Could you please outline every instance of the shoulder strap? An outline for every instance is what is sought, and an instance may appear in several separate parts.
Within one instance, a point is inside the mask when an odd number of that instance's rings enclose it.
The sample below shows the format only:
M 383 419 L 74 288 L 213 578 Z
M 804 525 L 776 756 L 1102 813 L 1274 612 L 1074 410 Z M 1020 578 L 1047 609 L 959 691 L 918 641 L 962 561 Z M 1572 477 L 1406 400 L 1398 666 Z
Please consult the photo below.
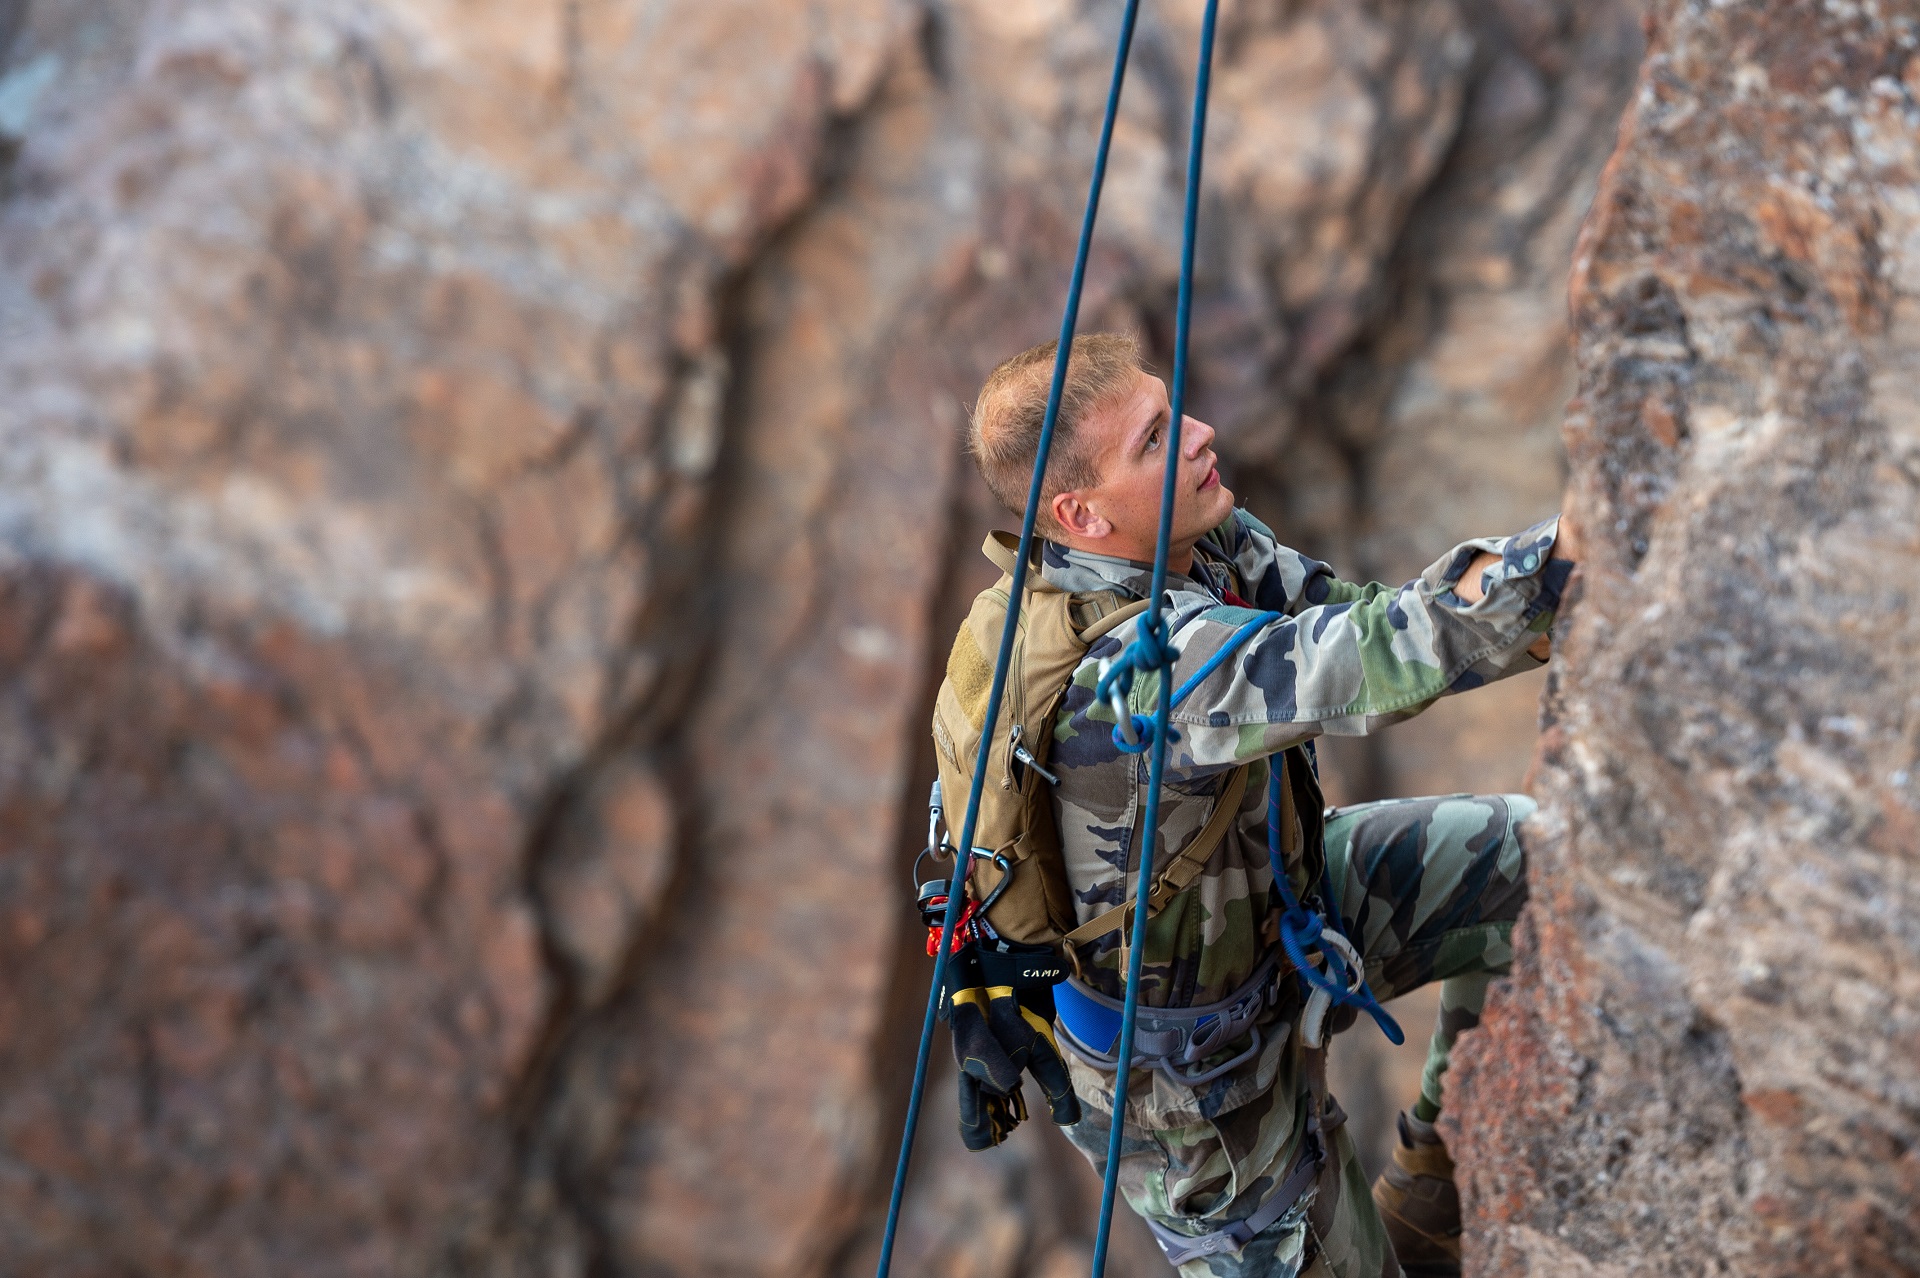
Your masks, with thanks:
M 1088 645 L 1146 609 L 1148 600 L 1128 600 L 1118 591 L 1100 591 L 1074 595 L 1073 617 L 1082 645 Z M 1011 579 L 1018 551 L 1018 537 L 1009 532 L 996 530 L 989 533 L 982 545 L 983 555 Z M 1059 593 L 1061 589 L 1031 568 L 1025 577 L 1024 590 L 1040 593 Z M 1091 619 L 1084 625 L 1079 624 L 1083 616 Z
M 1252 765 L 1246 763 L 1233 772 L 1219 795 L 1208 821 L 1180 853 L 1170 861 L 1156 878 L 1148 897 L 1149 918 L 1156 916 L 1173 897 L 1192 884 L 1209 860 L 1239 811 Z M 1071 931 L 1064 938 L 1069 946 L 1079 946 L 1126 925 L 1134 903 L 1129 901 L 1106 911 Z M 1144 802 L 1135 829 L 1136 840 L 1144 817 Z
M 1134 600 L 1122 604 L 1110 611 L 1105 613 L 1079 631 L 1079 636 L 1083 644 L 1090 646 L 1095 641 L 1146 610 L 1149 604 L 1148 600 Z M 1093 597 L 1097 599 L 1111 598 L 1117 603 L 1120 597 L 1114 594 Z
M 1018 552 L 1019 540 L 1017 535 L 1003 530 L 996 530 L 989 533 L 982 545 L 983 554 L 997 567 L 1011 579 Z M 1037 593 L 1059 593 L 1059 588 L 1046 580 L 1035 566 L 1031 565 L 1024 579 L 1024 590 Z
M 997 567 L 1011 576 L 1016 560 L 1019 539 L 1012 534 L 999 530 L 995 530 L 989 533 L 982 546 L 982 553 Z

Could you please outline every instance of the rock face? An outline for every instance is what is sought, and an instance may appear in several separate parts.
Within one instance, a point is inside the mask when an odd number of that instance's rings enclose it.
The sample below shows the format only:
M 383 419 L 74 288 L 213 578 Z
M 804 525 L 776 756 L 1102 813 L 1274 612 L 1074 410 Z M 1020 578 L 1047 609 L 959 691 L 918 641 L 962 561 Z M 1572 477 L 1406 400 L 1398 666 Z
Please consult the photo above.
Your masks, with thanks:
M 1534 893 L 1517 976 L 1459 1062 L 1453 1135 L 1469 1173 L 1470 1271 L 1482 1274 L 1920 1274 L 1920 691 L 1920 424 L 1912 389 L 1920 361 L 1920 11 L 1911 6 L 1663 4 L 1636 96 L 1580 246 L 1572 285 L 1581 381 L 1566 433 L 1588 556 L 1571 634 L 1556 663 L 1536 777 L 1544 811 L 1531 839 Z

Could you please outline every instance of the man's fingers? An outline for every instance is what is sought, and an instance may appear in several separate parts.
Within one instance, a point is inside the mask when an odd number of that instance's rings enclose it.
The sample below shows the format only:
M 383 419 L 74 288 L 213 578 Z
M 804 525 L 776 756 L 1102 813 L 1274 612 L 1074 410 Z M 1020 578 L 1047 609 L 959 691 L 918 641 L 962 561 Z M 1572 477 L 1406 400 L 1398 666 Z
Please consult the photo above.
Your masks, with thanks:
M 975 1078 L 991 1091 L 1002 1094 L 1018 1089 L 1021 1065 L 1009 1054 L 1008 1045 L 989 1019 L 991 1013 L 983 1015 L 976 1002 L 955 995 L 949 1026 L 954 1056 L 963 1075 Z
M 1053 1121 L 1058 1125 L 1069 1126 L 1079 1122 L 1082 1116 L 1080 1106 L 1072 1087 L 1070 1076 L 1063 1060 L 1047 1040 L 1040 1040 L 1035 1046 L 1029 1061 L 1029 1071 L 1043 1092 Z
M 982 1087 L 978 1081 L 962 1074 L 960 1082 L 959 1119 L 963 1142 L 969 1150 L 981 1151 L 1000 1145 L 1028 1114 L 1022 1094 L 1017 1090 L 1010 1095 L 998 1095 Z
M 1484 596 L 1483 573 L 1500 563 L 1500 557 L 1490 552 L 1482 551 L 1476 555 L 1454 587 L 1454 594 L 1468 605 L 1476 603 Z
M 983 1090 L 977 1079 L 963 1073 L 959 1077 L 958 1112 L 963 1142 L 969 1150 L 978 1151 L 991 1148 L 1003 1139 L 992 1111 L 992 1100 Z

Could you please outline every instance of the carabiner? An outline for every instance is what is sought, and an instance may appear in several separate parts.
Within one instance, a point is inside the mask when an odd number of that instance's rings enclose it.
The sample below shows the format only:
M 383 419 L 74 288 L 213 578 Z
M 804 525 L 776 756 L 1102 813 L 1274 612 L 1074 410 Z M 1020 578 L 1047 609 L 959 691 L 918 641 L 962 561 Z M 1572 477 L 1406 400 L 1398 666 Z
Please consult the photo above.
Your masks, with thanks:
M 1108 701 L 1117 719 L 1116 727 L 1128 746 L 1138 746 L 1140 741 L 1134 727 L 1132 714 L 1117 683 L 1108 685 Z M 1100 679 L 1104 680 L 1118 658 L 1110 657 L 1102 660 L 1099 670 Z
M 943 845 L 943 841 L 939 838 L 939 830 L 944 818 L 941 781 L 936 777 L 932 784 L 929 801 L 929 819 L 927 845 L 929 850 Z
M 991 907 L 1004 892 L 1010 884 L 1012 873 L 1010 861 L 1004 854 L 976 846 L 973 850 L 973 857 L 991 861 L 1001 872 L 1001 878 L 985 899 L 978 903 L 978 913 L 982 915 Z
M 917 885 L 923 881 L 921 877 L 921 865 L 929 855 L 939 859 L 951 857 L 956 851 L 951 844 L 941 843 L 926 847 L 917 856 L 913 867 L 912 876 Z

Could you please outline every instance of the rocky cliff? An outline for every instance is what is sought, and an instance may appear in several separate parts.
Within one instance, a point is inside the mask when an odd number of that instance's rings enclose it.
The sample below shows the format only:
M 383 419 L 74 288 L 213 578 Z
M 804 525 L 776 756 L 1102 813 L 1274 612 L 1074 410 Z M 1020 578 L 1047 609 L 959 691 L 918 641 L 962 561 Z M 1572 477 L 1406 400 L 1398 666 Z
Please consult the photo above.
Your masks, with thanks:
M 1054 330 L 1118 9 L 1045 0 L 110 0 L 0 0 L 0 1124 L 0 1252 L 20 1274 L 826 1274 L 858 1271 L 870 1250 L 924 978 L 903 896 L 922 821 L 929 688 L 993 514 L 959 454 L 956 425 L 987 366 Z M 1194 385 L 1196 411 L 1222 427 L 1236 487 L 1289 537 L 1355 573 L 1401 578 L 1459 534 L 1522 525 L 1558 503 L 1561 405 L 1580 379 L 1571 456 L 1596 551 L 1543 773 L 1553 812 L 1534 957 L 1473 1077 L 1479 1104 L 1589 1139 L 1600 1114 L 1699 1113 L 1713 1154 L 1681 1161 L 1704 1206 L 1776 1248 L 1802 1218 L 1868 1238 L 1798 1188 L 1863 1161 L 1856 1210 L 1893 1222 L 1913 1097 L 1898 1091 L 1913 939 L 1891 896 L 1913 829 L 1898 697 L 1913 633 L 1893 565 L 1913 556 L 1898 371 L 1914 347 L 1899 281 L 1912 196 L 1906 28 L 1771 9 L 1668 17 L 1581 261 L 1572 358 L 1564 273 L 1641 58 L 1637 8 L 1625 0 L 1248 1 L 1228 6 L 1216 79 Z M 1168 334 L 1196 2 L 1145 12 L 1090 283 L 1087 323 Z M 926 1138 L 901 1271 L 999 1278 L 1077 1272 L 1088 1230 L 1085 1175 L 1035 1128 L 1001 1156 L 966 1161 Z M 1514 684 L 1334 759 L 1340 794 L 1516 785 L 1532 744 L 1535 685 Z M 1570 1202 L 1573 1150 L 1492 1122 L 1475 1199 L 1497 1265 L 1595 1243 L 1666 1188 Z M 1734 1188 L 1716 1117 L 1773 1114 L 1724 1128 L 1794 1171 Z M 1801 1005 L 1861 1027 L 1829 1044 L 1741 1029 Z M 1594 1019 L 1629 970 L 1651 990 L 1632 1023 Z M 1714 1068 L 1663 1091 L 1640 1077 L 1693 1051 Z M 1759 1091 L 1728 1090 L 1737 1053 L 1765 1050 Z M 1739 1015 L 1685 984 L 1740 979 Z M 1130 1272 L 1158 1264 L 1130 1234 Z
M 1487 1274 L 1920 1274 L 1920 702 L 1920 425 L 1912 387 L 1920 356 L 1920 11 L 1911 6 L 1679 4 L 1661 5 L 1638 90 L 1576 257 L 1572 288 L 1581 380 L 1566 432 L 1589 556 L 1571 634 L 1555 666 L 1537 775 L 1544 808 L 1532 840 L 1534 897 L 1517 977 L 1460 1063 L 1455 1139 L 1468 1167 L 1474 1271 Z

